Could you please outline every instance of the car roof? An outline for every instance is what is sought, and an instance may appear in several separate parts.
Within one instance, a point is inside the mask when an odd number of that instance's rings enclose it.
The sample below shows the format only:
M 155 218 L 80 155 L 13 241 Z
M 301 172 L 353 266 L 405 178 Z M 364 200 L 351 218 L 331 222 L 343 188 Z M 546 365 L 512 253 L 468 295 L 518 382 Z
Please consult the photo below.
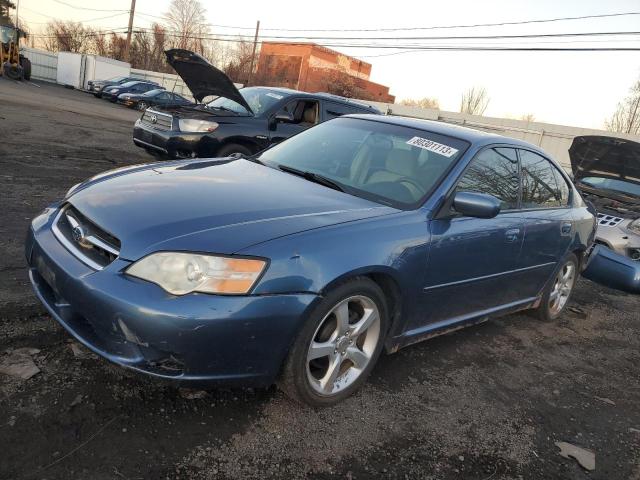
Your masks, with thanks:
M 549 154 L 545 152 L 535 145 L 528 142 L 497 134 L 484 132 L 479 130 L 457 125 L 450 124 L 438 121 L 391 115 L 351 114 L 343 117 L 374 121 L 416 129 L 428 131 L 464 140 L 475 145 L 504 144 L 508 144 L 518 147 L 522 147 L 539 152 L 549 158 Z
M 348 98 L 324 92 L 316 92 L 314 93 L 301 91 L 284 87 L 255 86 L 254 88 L 261 88 L 291 96 L 291 95 L 295 95 L 312 98 L 319 98 L 345 104 L 372 111 L 373 112 L 380 112 L 376 107 Z

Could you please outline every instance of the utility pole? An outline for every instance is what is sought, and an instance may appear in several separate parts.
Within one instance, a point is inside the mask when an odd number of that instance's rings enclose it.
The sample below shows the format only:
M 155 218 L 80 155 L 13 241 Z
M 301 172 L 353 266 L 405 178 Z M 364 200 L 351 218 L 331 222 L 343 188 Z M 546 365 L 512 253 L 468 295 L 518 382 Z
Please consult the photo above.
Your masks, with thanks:
M 249 86 L 250 84 L 253 71 L 253 67 L 255 62 L 255 57 L 258 38 L 259 33 L 260 21 L 258 20 L 257 22 L 254 39 L 251 59 L 250 66 L 247 79 L 246 86 Z
M 128 62 L 131 60 L 129 54 L 132 34 L 132 30 L 134 17 L 136 0 L 131 0 L 131 4 L 129 20 L 127 34 L 125 52 L 125 61 Z

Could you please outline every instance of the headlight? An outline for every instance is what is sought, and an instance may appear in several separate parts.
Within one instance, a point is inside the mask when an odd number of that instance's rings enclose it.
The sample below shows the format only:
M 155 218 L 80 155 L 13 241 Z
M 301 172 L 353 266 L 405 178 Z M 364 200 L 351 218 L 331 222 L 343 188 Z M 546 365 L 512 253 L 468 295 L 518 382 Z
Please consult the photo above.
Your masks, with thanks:
M 123 100 L 129 100 L 131 98 L 130 95 L 127 95 L 123 94 L 122 97 Z
M 249 292 L 266 266 L 265 260 L 222 257 L 216 256 L 177 252 L 158 252 L 150 255 L 136 262 L 126 270 L 126 274 L 155 283 L 168 292 L 178 296 L 193 292 L 198 292 L 220 294 L 243 294 Z
M 120 92 L 120 89 L 112 89 L 108 90 L 108 93 L 116 94 Z
M 190 119 L 179 119 L 179 130 L 187 132 L 211 132 L 217 129 L 219 125 L 218 123 L 204 120 Z
M 639 234 L 640 236 L 640 218 L 637 219 L 628 224 L 627 228 L 634 233 Z

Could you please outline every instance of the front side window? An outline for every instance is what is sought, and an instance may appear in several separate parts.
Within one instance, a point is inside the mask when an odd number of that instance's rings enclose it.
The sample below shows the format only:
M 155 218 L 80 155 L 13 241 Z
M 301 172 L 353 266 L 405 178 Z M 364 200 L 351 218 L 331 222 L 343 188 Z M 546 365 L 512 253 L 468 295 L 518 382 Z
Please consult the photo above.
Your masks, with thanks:
M 469 144 L 463 140 L 422 130 L 380 122 L 350 118 L 336 118 L 307 130 L 267 150 L 260 155 L 260 160 L 275 168 L 288 167 L 303 172 L 320 175 L 341 186 L 348 193 L 402 209 L 417 208 L 457 159 L 464 153 Z
M 562 196 L 559 189 L 554 172 L 555 168 L 547 159 L 536 153 L 526 150 L 520 150 L 521 163 L 522 193 L 522 208 L 553 208 L 562 206 Z
M 338 117 L 344 115 L 358 113 L 362 113 L 362 111 L 347 105 L 334 102 L 325 102 L 325 116 L 326 120 Z
M 474 158 L 458 183 L 457 191 L 463 191 L 483 193 L 492 195 L 500 200 L 502 210 L 517 209 L 519 184 L 518 161 L 515 148 L 490 148 L 482 151 Z

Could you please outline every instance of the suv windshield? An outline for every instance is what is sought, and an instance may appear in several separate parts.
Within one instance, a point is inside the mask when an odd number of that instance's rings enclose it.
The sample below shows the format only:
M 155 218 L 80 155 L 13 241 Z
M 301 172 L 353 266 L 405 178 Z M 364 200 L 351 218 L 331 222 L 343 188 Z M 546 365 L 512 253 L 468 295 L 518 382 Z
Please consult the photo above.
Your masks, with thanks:
M 633 183 L 617 179 L 598 177 L 585 177 L 579 180 L 580 182 L 588 186 L 595 188 L 618 192 L 623 194 L 640 197 L 640 185 Z
M 363 119 L 343 117 L 326 122 L 303 132 L 261 154 L 259 159 L 267 165 L 287 171 L 294 169 L 300 173 L 305 173 L 307 178 L 319 177 L 332 182 L 348 193 L 398 208 L 407 209 L 417 208 L 437 184 L 444 174 L 466 150 L 469 144 L 462 140 L 422 130 Z
M 277 92 L 264 88 L 254 87 L 249 87 L 238 90 L 247 102 L 253 111 L 255 115 L 259 115 L 271 108 L 276 103 L 280 101 L 285 96 Z M 223 97 L 219 97 L 206 104 L 207 108 L 216 108 L 231 111 L 241 115 L 249 115 L 249 112 L 242 106 L 232 100 Z

